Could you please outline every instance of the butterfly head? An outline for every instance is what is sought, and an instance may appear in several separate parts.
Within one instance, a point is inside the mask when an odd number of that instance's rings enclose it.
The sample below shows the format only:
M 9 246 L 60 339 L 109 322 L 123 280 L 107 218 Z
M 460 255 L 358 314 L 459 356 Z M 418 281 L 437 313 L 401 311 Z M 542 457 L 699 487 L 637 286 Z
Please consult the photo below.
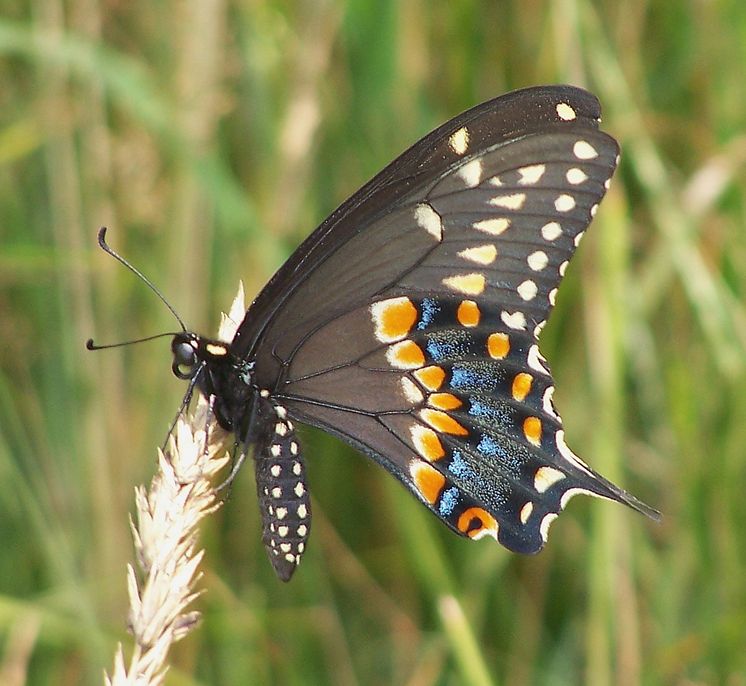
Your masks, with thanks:
M 172 371 L 179 379 L 188 380 L 193 379 L 204 366 L 211 367 L 227 363 L 231 364 L 233 360 L 228 345 L 222 342 L 202 337 L 193 332 L 185 331 L 174 334 L 171 346 L 173 358 Z

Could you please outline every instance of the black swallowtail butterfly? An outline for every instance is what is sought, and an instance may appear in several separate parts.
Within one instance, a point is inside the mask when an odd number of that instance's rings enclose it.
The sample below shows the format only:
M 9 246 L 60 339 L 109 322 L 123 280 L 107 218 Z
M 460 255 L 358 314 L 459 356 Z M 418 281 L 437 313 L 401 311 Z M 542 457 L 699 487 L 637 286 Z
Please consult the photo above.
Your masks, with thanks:
M 596 473 L 566 446 L 560 417 L 552 404 L 553 378 L 536 344 L 570 259 L 608 187 L 619 157 L 615 140 L 599 130 L 600 105 L 593 95 L 572 86 L 552 86 L 521 89 L 476 106 L 437 128 L 396 159 L 329 216 L 288 259 L 252 303 L 233 340 L 227 344 L 184 331 L 173 338 L 174 371 L 211 399 L 218 424 L 234 433 L 243 452 L 253 446 L 264 544 L 277 575 L 287 581 L 296 569 L 309 537 L 311 514 L 303 454 L 294 421 L 321 427 L 374 459 L 396 477 L 457 534 L 477 539 L 490 535 L 511 551 L 534 554 L 544 546 L 550 525 L 574 493 L 585 493 L 621 502 L 654 518 L 659 514 Z

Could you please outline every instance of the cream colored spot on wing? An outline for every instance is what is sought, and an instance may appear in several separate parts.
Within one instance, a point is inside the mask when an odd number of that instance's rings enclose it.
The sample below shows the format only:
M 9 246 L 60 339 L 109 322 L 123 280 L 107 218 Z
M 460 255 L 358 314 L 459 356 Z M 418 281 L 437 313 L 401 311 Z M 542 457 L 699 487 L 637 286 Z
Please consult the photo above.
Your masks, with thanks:
M 465 164 L 458 170 L 457 174 L 464 182 L 467 187 L 476 187 L 481 181 L 483 164 L 481 159 L 475 159 Z
M 598 153 L 594 147 L 588 142 L 583 140 L 578 140 L 573 147 L 573 154 L 579 159 L 586 160 L 598 157 Z
M 556 302 L 556 297 L 558 290 L 557 288 L 552 288 L 554 289 L 551 289 L 548 295 L 548 299 L 551 306 L 554 307 Z
M 545 493 L 551 486 L 563 479 L 566 478 L 564 473 L 550 466 L 543 466 L 538 469 L 534 478 L 534 487 L 538 493 Z
M 564 102 L 561 102 L 556 105 L 556 111 L 559 118 L 565 121 L 573 121 L 576 117 L 576 112 L 569 104 Z
M 526 197 L 525 193 L 515 193 L 506 195 L 496 196 L 490 199 L 490 204 L 507 209 L 514 210 L 521 209 L 525 201 Z
M 526 320 L 525 316 L 522 312 L 518 311 L 511 313 L 502 310 L 501 315 L 501 319 L 507 327 L 517 330 L 526 330 Z
M 553 241 L 557 239 L 562 233 L 561 225 L 557 222 L 549 222 L 543 226 L 541 230 L 542 236 L 545 240 L 549 241 Z
M 545 172 L 546 168 L 545 164 L 539 164 L 520 168 L 518 172 L 522 178 L 517 182 L 521 185 L 534 185 L 539 181 Z
M 442 284 L 454 291 L 469 295 L 479 295 L 484 291 L 486 283 L 484 275 L 479 273 L 472 273 L 470 274 L 456 275 L 442 279 Z
M 489 219 L 481 220 L 474 223 L 473 227 L 478 230 L 493 235 L 501 235 L 510 225 L 510 220 L 506 218 L 491 218 Z
M 580 488 L 572 488 L 564 492 L 560 500 L 560 506 L 563 510 L 571 498 L 578 494 L 586 495 L 602 499 L 606 499 L 605 497 L 593 492 L 586 489 Z
M 588 177 L 581 169 L 577 168 L 570 168 L 566 173 L 566 179 L 569 183 L 573 185 L 577 185 L 582 183 L 586 181 Z
M 590 475 L 592 474 L 588 467 L 567 445 L 564 439 L 564 430 L 561 429 L 556 431 L 555 436 L 555 440 L 558 451 L 564 459 L 585 472 Z
M 516 289 L 521 298 L 525 301 L 529 301 L 536 297 L 538 290 L 535 282 L 529 279 L 521 283 Z
M 407 401 L 415 405 L 421 404 L 424 400 L 424 396 L 417 385 L 405 376 L 401 378 L 400 383 L 403 395 Z
M 497 255 L 497 250 L 495 246 L 491 244 L 484 244 L 484 245 L 468 248 L 461 251 L 457 254 L 462 258 L 479 264 L 486 265 L 493 263 Z
M 558 212 L 567 212 L 572 210 L 575 208 L 576 204 L 574 197 L 568 194 L 560 194 L 555 201 L 555 207 Z
M 457 155 L 463 155 L 468 148 L 469 140 L 469 133 L 465 126 L 452 133 L 449 139 L 449 146 Z
M 548 257 L 546 253 L 542 251 L 536 251 L 527 257 L 527 263 L 530 268 L 534 271 L 541 271 L 547 266 L 548 262 Z
M 534 507 L 533 503 L 529 501 L 524 504 L 520 511 L 520 519 L 521 523 L 526 524 L 531 515 L 533 511 Z
M 545 391 L 542 398 L 542 405 L 544 412 L 561 422 L 561 419 L 554 406 L 553 400 L 554 388 L 553 386 L 548 386 Z
M 537 345 L 534 344 L 530 346 L 527 357 L 527 363 L 530 368 L 543 374 L 550 375 L 549 371 L 545 365 L 546 361 L 541 354 Z
M 558 515 L 554 513 L 549 513 L 545 515 L 541 522 L 539 531 L 542 538 L 546 543 L 547 540 L 550 526 L 557 517 Z
M 578 247 L 583 237 L 585 231 L 581 231 L 575 236 L 574 240 L 574 244 L 577 248 Z
M 442 241 L 442 235 L 443 227 L 441 218 L 438 214 L 429 204 L 421 203 L 416 206 L 415 211 L 415 220 L 420 227 L 424 229 L 438 241 Z
M 566 260 L 561 263 L 558 270 L 560 276 L 563 277 L 570 262 Z

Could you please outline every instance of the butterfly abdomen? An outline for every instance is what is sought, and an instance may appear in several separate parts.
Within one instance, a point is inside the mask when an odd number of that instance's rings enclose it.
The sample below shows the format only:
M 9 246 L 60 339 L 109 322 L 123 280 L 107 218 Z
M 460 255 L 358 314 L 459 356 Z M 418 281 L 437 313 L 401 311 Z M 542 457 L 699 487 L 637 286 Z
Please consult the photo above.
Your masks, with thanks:
M 263 533 L 262 539 L 271 563 L 280 579 L 288 582 L 299 563 L 310 532 L 311 510 L 301 449 L 293 424 L 287 417 L 285 407 L 267 402 L 271 415 L 267 420 L 269 428 L 262 445 L 255 451 L 255 473 Z

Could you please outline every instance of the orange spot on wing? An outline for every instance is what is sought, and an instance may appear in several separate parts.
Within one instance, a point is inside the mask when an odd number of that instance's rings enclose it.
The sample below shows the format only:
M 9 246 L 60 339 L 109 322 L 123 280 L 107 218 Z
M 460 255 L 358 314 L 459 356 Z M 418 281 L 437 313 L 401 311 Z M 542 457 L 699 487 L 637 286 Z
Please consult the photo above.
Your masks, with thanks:
M 445 371 L 441 368 L 437 366 L 429 366 L 413 372 L 415 377 L 427 390 L 434 391 L 439 390 L 445 379 Z
M 423 351 L 417 344 L 410 340 L 407 340 L 390 346 L 387 353 L 387 357 L 392 366 L 403 369 L 414 369 L 422 366 L 426 360 Z
M 509 336 L 504 333 L 493 333 L 488 337 L 487 346 L 489 355 L 494 359 L 504 359 L 508 354 L 510 350 L 510 343 Z
M 445 455 L 445 451 L 436 433 L 431 429 L 417 424 L 412 427 L 411 432 L 412 441 L 417 452 L 425 459 L 431 462 L 434 462 L 440 459 Z
M 533 378 L 530 374 L 521 372 L 514 377 L 512 388 L 512 395 L 515 400 L 522 401 L 526 398 L 530 391 L 532 386 Z
M 394 341 L 405 337 L 418 319 L 418 313 L 416 308 L 409 298 L 396 298 L 373 305 L 374 316 L 376 323 L 376 336 L 383 341 Z
M 457 397 L 449 393 L 433 393 L 428 398 L 428 404 L 432 407 L 442 410 L 450 410 L 458 408 L 462 405 L 462 401 Z
M 525 419 L 523 423 L 523 429 L 526 439 L 531 443 L 538 446 L 541 441 L 542 425 L 540 419 L 532 416 Z
M 438 410 L 424 409 L 419 413 L 423 420 L 436 430 L 443 433 L 463 436 L 468 435 L 468 430 L 447 413 Z
M 416 487 L 424 499 L 431 505 L 435 503 L 440 495 L 445 484 L 445 477 L 434 468 L 428 464 L 417 461 L 410 464 L 410 474 Z
M 496 520 L 484 509 L 477 507 L 471 507 L 462 512 L 458 519 L 457 526 L 461 532 L 476 540 L 481 538 L 486 535 L 490 535 L 497 540 L 498 525 Z
M 471 300 L 465 300 L 460 303 L 457 312 L 457 317 L 460 324 L 466 327 L 473 327 L 479 324 L 481 313 L 477 304 Z

